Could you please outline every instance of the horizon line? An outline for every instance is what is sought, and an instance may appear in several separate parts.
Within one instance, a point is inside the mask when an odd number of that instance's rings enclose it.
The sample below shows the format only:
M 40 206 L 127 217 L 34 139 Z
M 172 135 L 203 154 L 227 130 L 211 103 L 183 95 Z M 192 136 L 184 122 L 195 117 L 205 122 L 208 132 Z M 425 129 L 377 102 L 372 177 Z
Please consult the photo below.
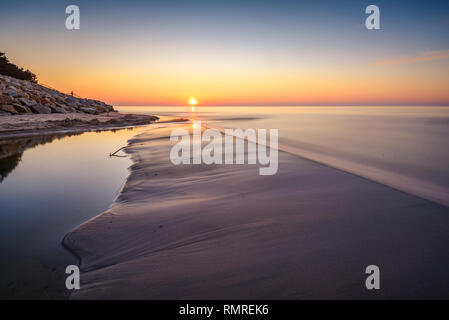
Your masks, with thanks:
M 389 107 L 387 106 L 396 107 L 408 107 L 412 106 L 421 107 L 431 106 L 436 107 L 449 107 L 449 102 L 441 104 L 442 103 L 434 104 L 436 103 L 421 104 L 423 103 L 415 104 L 417 103 L 402 104 L 211 104 L 197 105 L 194 107 L 346 107 Z M 117 104 L 111 103 L 112 105 L 120 107 L 192 107 L 187 104 L 183 105 L 173 104 Z

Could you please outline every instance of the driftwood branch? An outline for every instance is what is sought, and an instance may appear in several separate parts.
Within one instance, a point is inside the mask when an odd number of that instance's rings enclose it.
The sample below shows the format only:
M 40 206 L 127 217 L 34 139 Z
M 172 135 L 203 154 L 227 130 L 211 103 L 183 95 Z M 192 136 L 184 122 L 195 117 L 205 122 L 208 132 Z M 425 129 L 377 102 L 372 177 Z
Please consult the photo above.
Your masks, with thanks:
M 128 157 L 125 155 L 117 155 L 117 153 L 125 148 L 126 147 L 122 147 L 120 148 L 114 152 L 109 154 L 110 157 Z

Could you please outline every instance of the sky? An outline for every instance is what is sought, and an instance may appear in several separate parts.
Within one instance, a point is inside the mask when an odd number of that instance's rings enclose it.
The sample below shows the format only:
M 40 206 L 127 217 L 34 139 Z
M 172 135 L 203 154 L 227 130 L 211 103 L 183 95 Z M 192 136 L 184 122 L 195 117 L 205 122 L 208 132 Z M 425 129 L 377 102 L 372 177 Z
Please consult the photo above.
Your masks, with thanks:
M 117 105 L 185 105 L 190 98 L 194 97 L 203 105 L 449 105 L 449 1 L 387 1 L 325 0 L 303 1 L 230 0 L 186 1 L 164 0 L 91 1 L 64 0 L 17 1 L 0 1 L 0 48 L 11 61 L 37 74 L 39 82 L 65 92 L 73 91 L 80 96 L 98 99 Z M 65 7 L 71 4 L 79 5 L 81 15 L 81 30 L 67 30 Z M 365 28 L 366 8 L 370 3 L 380 7 L 380 30 L 369 30 Z

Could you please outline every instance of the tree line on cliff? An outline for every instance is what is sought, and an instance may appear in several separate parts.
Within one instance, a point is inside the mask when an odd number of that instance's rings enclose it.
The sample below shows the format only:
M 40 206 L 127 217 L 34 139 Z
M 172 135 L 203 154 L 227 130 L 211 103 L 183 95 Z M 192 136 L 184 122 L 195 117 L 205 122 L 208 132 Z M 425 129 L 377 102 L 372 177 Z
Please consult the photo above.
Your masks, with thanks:
M 27 69 L 28 70 L 25 70 L 10 62 L 6 56 L 4 52 L 0 52 L 0 74 L 16 78 L 22 80 L 27 80 L 33 82 L 33 83 L 37 83 L 37 79 L 36 75 Z

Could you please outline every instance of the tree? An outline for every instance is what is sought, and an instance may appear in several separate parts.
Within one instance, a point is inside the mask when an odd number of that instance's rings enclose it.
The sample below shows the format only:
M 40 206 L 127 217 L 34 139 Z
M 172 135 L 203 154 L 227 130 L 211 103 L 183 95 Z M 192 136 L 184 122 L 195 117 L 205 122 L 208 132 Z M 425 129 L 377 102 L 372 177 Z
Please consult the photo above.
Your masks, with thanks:
M 9 61 L 5 54 L 6 53 L 0 52 L 0 74 L 13 77 L 18 79 L 25 80 L 35 83 L 37 83 L 37 79 L 36 75 L 29 70 L 25 70 L 22 68 L 20 68 L 14 64 Z

